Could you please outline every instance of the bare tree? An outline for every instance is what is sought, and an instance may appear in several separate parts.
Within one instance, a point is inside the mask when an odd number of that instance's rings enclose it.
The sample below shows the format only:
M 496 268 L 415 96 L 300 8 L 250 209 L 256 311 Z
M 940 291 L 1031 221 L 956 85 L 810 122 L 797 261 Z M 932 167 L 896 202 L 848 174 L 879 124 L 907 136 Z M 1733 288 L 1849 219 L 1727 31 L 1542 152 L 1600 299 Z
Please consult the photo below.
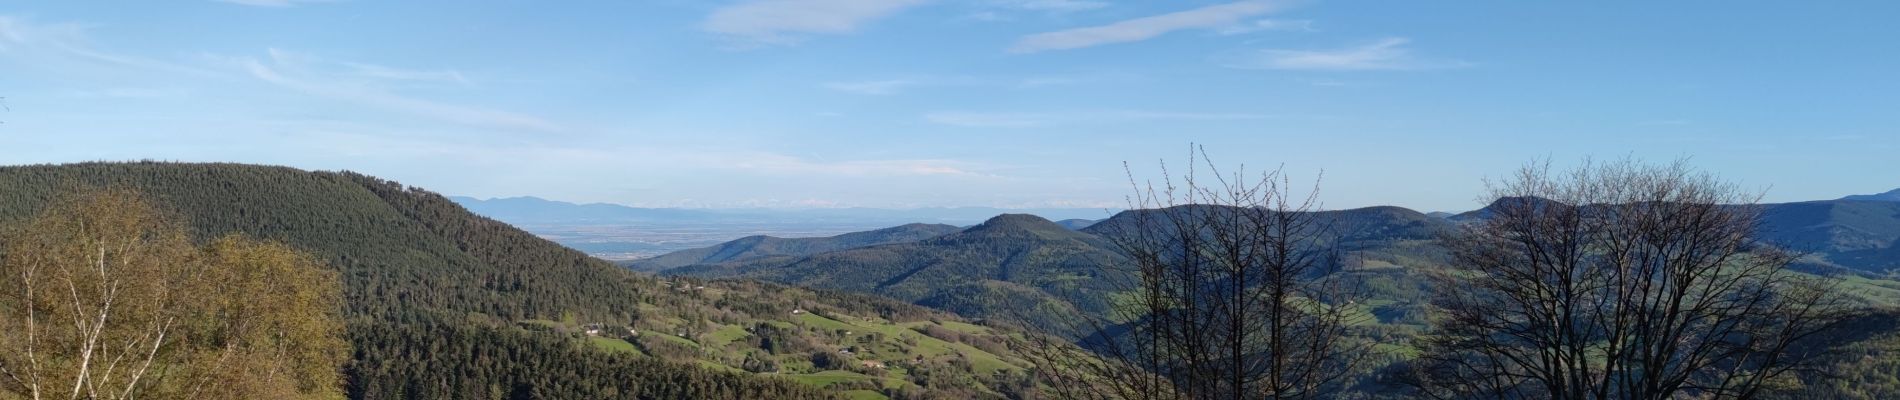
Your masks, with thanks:
M 1168 177 L 1160 187 L 1136 183 L 1129 214 L 1105 222 L 1106 235 L 1127 257 L 1125 264 L 1107 267 L 1103 277 L 1120 277 L 1124 294 L 1105 318 L 1083 318 L 1069 329 L 1083 338 L 1072 347 L 1045 336 L 1030 350 L 1058 399 L 1154 399 L 1317 398 L 1355 371 L 1367 348 L 1346 336 L 1354 315 L 1348 306 L 1352 297 L 1340 279 L 1326 279 L 1338 260 L 1321 239 L 1328 229 L 1314 218 L 1315 196 L 1294 197 L 1287 176 L 1277 169 L 1249 177 L 1244 171 L 1223 176 L 1201 149 L 1191 156 L 1191 163 L 1205 163 L 1214 179 L 1204 182 L 1192 167 L 1179 183 Z
M 1527 166 L 1508 181 L 1492 186 L 1490 216 L 1445 239 L 1455 268 L 1443 277 L 1435 304 L 1443 312 L 1415 370 L 1428 395 L 1446 397 L 1587 399 L 1756 398 L 1814 355 L 1798 345 L 1843 320 L 1848 310 L 1823 279 L 1799 276 L 1786 268 L 1797 256 L 1757 241 L 1761 207 L 1754 205 L 1759 198 L 1679 162 L 1656 166 L 1627 159 L 1608 163 L 1589 162 L 1566 174 L 1552 173 L 1548 164 Z

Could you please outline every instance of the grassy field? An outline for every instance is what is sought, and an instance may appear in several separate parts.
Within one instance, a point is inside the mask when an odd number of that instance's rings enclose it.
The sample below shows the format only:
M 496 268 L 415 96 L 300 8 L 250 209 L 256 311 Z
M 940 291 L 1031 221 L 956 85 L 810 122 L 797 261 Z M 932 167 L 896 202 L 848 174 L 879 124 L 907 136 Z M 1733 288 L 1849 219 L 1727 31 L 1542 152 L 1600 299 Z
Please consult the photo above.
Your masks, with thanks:
M 635 354 L 646 355 L 634 345 L 621 339 L 602 337 L 588 337 L 589 342 L 597 346 L 611 351 L 626 352 Z
M 742 339 L 750 335 L 743 327 L 735 325 L 724 325 L 707 335 L 707 341 L 706 346 L 714 348 L 721 348 L 732 342 Z
M 877 391 L 864 390 L 852 390 L 841 393 L 844 398 L 852 400 L 881 400 L 890 399 Z
M 656 336 L 668 341 L 696 348 L 701 347 L 700 344 L 690 339 L 669 334 L 665 334 L 653 334 Z

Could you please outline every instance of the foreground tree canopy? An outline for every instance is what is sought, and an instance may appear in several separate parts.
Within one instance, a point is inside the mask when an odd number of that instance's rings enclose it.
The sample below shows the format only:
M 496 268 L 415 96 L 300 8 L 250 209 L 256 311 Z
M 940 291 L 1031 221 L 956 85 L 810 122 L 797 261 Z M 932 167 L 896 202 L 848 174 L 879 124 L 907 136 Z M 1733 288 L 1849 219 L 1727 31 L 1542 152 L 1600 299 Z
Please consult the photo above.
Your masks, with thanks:
M 340 316 L 340 290 L 335 273 L 311 256 L 283 245 L 229 235 L 202 245 L 194 244 L 179 221 L 161 212 L 131 190 L 80 190 L 53 203 L 30 221 L 5 231 L 0 257 L 0 353 L 0 398 L 342 398 L 339 369 L 348 357 Z
M 1369 355 L 1368 346 L 1348 336 L 1355 317 L 1343 306 L 1353 301 L 1352 289 L 1325 276 L 1338 269 L 1337 258 L 1325 242 L 1330 227 L 1315 217 L 1317 190 L 1305 197 L 1293 196 L 1290 180 L 1278 169 L 1253 176 L 1240 172 L 1225 176 L 1199 151 L 1191 163 L 1207 163 L 1212 176 L 1196 176 L 1196 164 L 1177 182 L 1171 176 L 1159 187 L 1138 185 L 1130 205 L 1135 217 L 1105 227 L 1114 246 L 1128 257 L 1126 264 L 1106 265 L 1100 279 L 1108 279 L 1129 295 L 1103 318 L 1084 318 L 1065 329 L 1083 336 L 1076 347 L 1038 337 L 1032 347 L 1052 388 L 1051 397 L 1069 399 L 1212 399 L 1235 398 L 1292 399 L 1329 397 Z
M 1796 384 L 1794 373 L 1820 354 L 1808 341 L 1850 315 L 1826 279 L 1797 274 L 1787 268 L 1797 257 L 1758 240 L 1761 221 L 1756 197 L 1682 164 L 1653 165 L 1627 161 L 1588 164 L 1569 173 L 1553 173 L 1548 166 L 1531 166 L 1494 189 L 1493 216 L 1445 240 L 1454 263 L 1435 304 L 1444 312 L 1433 335 L 1426 339 L 1419 372 L 1427 394 L 1445 397 L 1592 399 L 1755 398 L 1782 384 Z

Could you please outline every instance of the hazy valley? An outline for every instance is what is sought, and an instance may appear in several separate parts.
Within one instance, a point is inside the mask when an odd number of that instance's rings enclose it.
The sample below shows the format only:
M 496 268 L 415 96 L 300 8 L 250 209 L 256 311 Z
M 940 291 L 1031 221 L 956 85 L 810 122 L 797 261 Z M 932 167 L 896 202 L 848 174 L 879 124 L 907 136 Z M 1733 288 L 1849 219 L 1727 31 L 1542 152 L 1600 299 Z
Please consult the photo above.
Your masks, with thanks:
M 622 261 L 649 258 L 681 250 L 710 246 L 746 236 L 770 236 L 786 238 L 823 237 L 913 223 L 928 223 L 968 226 L 1006 212 L 1027 212 L 1060 219 L 1094 220 L 1104 218 L 1115 210 L 1101 209 L 1041 209 L 1011 210 L 982 207 L 921 209 L 717 209 L 642 208 L 606 204 L 579 204 L 528 197 L 486 200 L 452 195 L 452 200 L 476 213 L 505 221 L 548 239 L 604 259 Z

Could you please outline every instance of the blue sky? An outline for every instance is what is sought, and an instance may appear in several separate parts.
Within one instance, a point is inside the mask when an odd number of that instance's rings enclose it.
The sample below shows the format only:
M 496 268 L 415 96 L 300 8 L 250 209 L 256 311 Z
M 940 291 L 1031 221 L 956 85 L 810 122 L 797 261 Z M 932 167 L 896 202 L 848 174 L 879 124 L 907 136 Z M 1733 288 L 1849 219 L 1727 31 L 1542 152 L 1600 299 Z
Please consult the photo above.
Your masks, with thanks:
M 1129 191 L 1123 161 L 1142 179 L 1159 176 L 1159 160 L 1184 161 L 1190 142 L 1205 145 L 1219 165 L 1283 166 L 1298 180 L 1324 175 L 1322 198 L 1329 209 L 1390 203 L 1425 210 L 1475 209 L 1484 181 L 1534 159 L 1690 157 L 1696 166 L 1766 192 L 1769 201 L 1831 198 L 1900 188 L 1900 29 L 1897 2 L 1535 2 L 963 0 L 803 0 L 543 2 L 233 0 L 125 2 L 14 2 L 0 6 L 0 131 L 0 164 L 142 159 L 249 162 L 368 173 L 451 194 L 485 197 L 525 195 L 648 206 L 725 207 L 1118 206 Z

